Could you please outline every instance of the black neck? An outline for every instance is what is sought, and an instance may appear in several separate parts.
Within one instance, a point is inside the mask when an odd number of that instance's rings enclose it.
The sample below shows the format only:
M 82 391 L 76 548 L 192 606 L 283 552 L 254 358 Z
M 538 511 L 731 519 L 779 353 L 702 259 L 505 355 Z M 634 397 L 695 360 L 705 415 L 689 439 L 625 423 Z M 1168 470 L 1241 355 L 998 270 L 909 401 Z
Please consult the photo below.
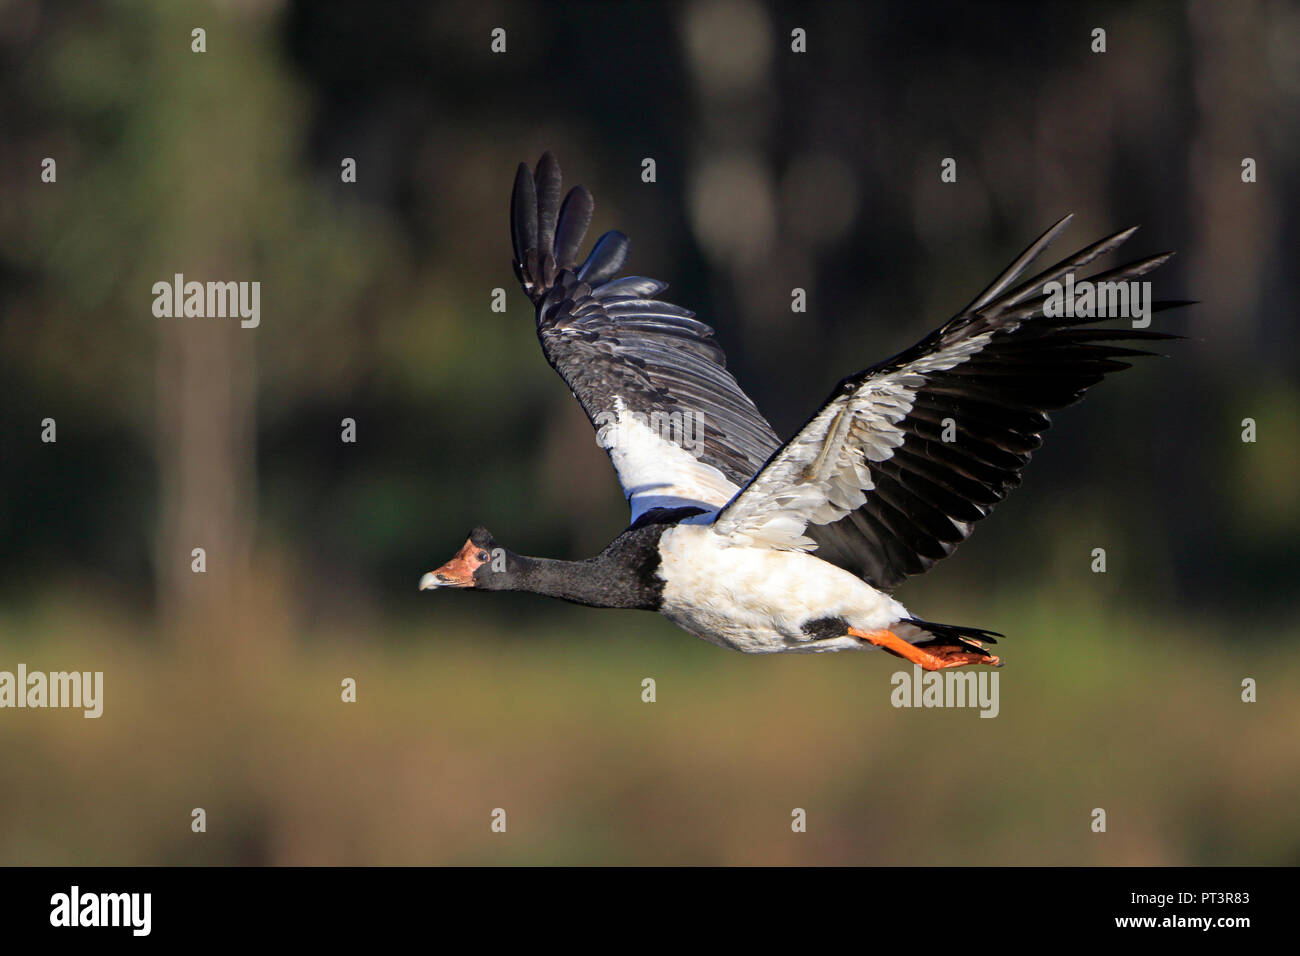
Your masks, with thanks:
M 476 587 L 491 590 L 526 591 L 593 607 L 659 610 L 664 582 L 656 575 L 659 564 L 658 540 L 667 525 L 631 529 L 621 535 L 601 554 L 584 561 L 564 561 L 518 555 L 506 551 L 505 569 L 476 576 Z

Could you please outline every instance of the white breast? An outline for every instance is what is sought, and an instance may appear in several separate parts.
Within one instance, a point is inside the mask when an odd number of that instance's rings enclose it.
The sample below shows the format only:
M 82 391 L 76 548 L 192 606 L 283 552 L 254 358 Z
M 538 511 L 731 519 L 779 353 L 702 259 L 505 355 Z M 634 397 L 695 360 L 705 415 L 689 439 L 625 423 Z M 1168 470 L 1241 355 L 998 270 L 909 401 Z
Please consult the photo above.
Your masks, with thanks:
M 659 573 L 665 582 L 661 613 L 680 627 L 712 643 L 750 653 L 805 652 L 863 649 L 865 645 L 851 637 L 813 642 L 801 627 L 806 622 L 829 617 L 843 617 L 853 626 L 864 630 L 881 629 L 909 615 L 903 606 L 850 573 L 806 553 L 732 544 L 706 524 L 681 524 L 665 532 L 659 542 L 661 565 Z

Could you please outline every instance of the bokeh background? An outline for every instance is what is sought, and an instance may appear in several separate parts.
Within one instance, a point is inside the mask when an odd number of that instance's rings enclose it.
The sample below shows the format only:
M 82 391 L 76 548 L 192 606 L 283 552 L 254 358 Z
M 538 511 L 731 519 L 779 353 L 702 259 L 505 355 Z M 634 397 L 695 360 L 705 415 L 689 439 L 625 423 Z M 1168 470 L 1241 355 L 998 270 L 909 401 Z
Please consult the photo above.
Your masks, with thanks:
M 675 4 L 0 1 L 0 669 L 104 670 L 105 712 L 0 711 L 0 864 L 671 863 L 1300 864 L 1300 672 L 1296 596 L 1298 385 L 1295 263 L 1300 225 L 1300 8 L 1289 2 L 1001 5 L 696 0 Z M 670 295 L 716 327 L 738 377 L 783 435 L 797 428 L 837 379 L 907 346 L 970 300 L 1042 229 L 1072 209 L 1071 249 L 1132 223 L 1144 224 L 1126 252 L 1180 252 L 1156 277 L 1157 294 L 1202 304 L 1156 317 L 1156 328 L 1189 336 L 1062 413 L 1022 485 L 951 559 L 899 591 L 917 615 L 1006 631 L 1000 715 L 892 709 L 884 655 L 751 658 L 705 646 L 652 615 L 573 608 L 526 595 L 418 594 L 414 586 L 481 522 L 517 552 L 573 557 L 591 555 L 626 524 L 625 504 L 583 415 L 537 351 L 530 309 L 511 272 L 506 208 L 515 165 L 549 148 L 598 201 L 593 233 L 619 227 L 633 237 L 630 271 L 671 281 Z M 262 324 L 153 317 L 151 285 L 179 271 L 188 278 L 261 281 Z M 939 162 L 957 158 L 958 183 L 939 182 Z M 207 574 L 190 573 L 191 548 L 207 549 Z M 791 288 L 807 289 L 808 313 L 790 312 Z M 1108 573 L 1090 573 L 1092 548 L 1107 549 Z M 1258 703 L 1240 702 L 1243 678 L 1259 680 Z M 42 158 L 57 159 L 57 184 L 40 182 Z M 342 158 L 357 159 L 358 182 L 340 182 Z M 358 702 L 340 702 L 342 678 L 357 679 Z M 1108 833 L 1089 831 L 1094 807 L 1107 809 Z M 507 834 L 489 832 L 495 807 L 508 811 Z M 790 832 L 794 807 L 808 811 L 808 833 Z M 342 418 L 357 420 L 357 443 L 340 442 Z M 207 833 L 190 832 L 192 808 L 207 810 Z M 1257 160 L 1258 183 L 1241 182 L 1242 158 Z M 807 30 L 807 54 L 790 52 L 793 28 Z M 192 28 L 206 29 L 207 53 L 190 52 Z M 1107 29 L 1107 53 L 1091 52 L 1092 28 Z M 641 702 L 642 678 L 656 678 L 658 702 Z M 507 52 L 489 52 L 493 28 L 507 30 Z M 39 441 L 45 417 L 57 420 L 57 444 Z M 494 288 L 507 289 L 508 312 L 490 311 Z M 657 160 L 657 182 L 641 182 L 642 158 Z M 1245 417 L 1257 421 L 1258 442 L 1240 440 Z

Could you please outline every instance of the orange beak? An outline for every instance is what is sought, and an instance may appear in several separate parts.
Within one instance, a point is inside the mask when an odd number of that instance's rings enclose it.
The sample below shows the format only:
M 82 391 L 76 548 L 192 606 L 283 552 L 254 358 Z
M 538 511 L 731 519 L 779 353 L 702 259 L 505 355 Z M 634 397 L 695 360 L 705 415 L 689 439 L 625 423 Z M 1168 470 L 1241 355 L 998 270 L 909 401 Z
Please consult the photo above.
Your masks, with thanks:
M 481 549 L 468 539 L 453 558 L 437 569 L 423 575 L 419 584 L 419 590 L 426 590 L 440 588 L 465 588 L 474 586 L 474 573 L 484 562 L 478 559 L 477 555 Z

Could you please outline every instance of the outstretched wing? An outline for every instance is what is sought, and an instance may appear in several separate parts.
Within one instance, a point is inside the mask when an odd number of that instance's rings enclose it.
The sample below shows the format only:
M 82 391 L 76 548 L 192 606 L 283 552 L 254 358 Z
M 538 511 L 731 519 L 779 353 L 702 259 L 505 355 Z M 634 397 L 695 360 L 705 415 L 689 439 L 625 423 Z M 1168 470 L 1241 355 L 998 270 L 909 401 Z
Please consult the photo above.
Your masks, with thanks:
M 633 520 L 652 508 L 696 506 L 711 511 L 723 506 L 781 444 L 770 426 L 725 367 L 725 354 L 713 339 L 713 330 L 686 310 L 657 299 L 667 283 L 641 277 L 615 278 L 626 258 L 630 241 L 614 230 L 601 237 L 581 265 L 578 256 L 593 210 L 592 195 L 581 185 L 571 190 L 561 205 L 561 174 L 555 158 L 547 151 L 532 174 L 524 163 L 519 166 L 512 197 L 511 217 L 515 272 L 536 308 L 537 331 L 545 357 L 566 382 L 596 428 L 601 445 L 607 450 L 632 509 Z
M 717 515 L 713 527 L 718 533 L 777 549 L 818 549 L 818 555 L 863 577 L 876 588 L 889 589 L 948 555 L 1020 480 L 1020 474 L 1050 423 L 1046 412 L 1070 405 L 1109 372 L 1129 367 L 1123 358 L 1150 353 L 1116 344 L 1173 337 L 1145 330 L 1083 328 L 1099 319 L 1043 317 L 1045 287 L 1120 246 L 1136 229 L 1105 238 L 1012 289 L 1024 271 L 1067 226 L 1069 215 L 1043 234 L 968 308 L 913 347 L 872 368 L 843 380 L 818 412 Z M 1151 271 L 1169 258 L 1172 252 L 1134 262 L 1090 278 L 1097 282 L 1127 281 Z M 1153 303 L 1156 310 L 1183 303 Z

